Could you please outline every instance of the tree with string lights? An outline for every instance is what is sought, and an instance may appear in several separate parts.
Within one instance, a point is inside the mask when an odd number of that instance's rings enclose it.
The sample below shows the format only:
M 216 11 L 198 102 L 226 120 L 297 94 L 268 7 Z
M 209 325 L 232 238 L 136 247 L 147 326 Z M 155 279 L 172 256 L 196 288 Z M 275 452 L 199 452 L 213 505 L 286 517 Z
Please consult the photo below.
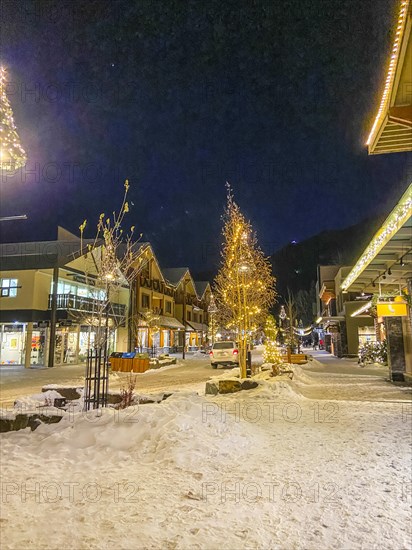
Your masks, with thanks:
M 0 169 L 7 171 L 12 171 L 22 167 L 26 164 L 27 159 L 26 154 L 20 143 L 20 141 L 14 121 L 13 114 L 6 92 L 7 84 L 5 67 L 0 67 L 0 113 L 1 117 L 0 122 Z
M 277 342 L 277 338 L 279 331 L 279 329 L 273 316 L 274 315 L 268 315 L 265 324 L 264 329 L 265 339 L 266 337 L 263 358 L 264 362 L 274 364 L 276 365 L 282 363 L 282 358 L 279 347 Z
M 272 274 L 271 265 L 258 244 L 256 235 L 250 223 L 244 216 L 235 201 L 229 185 L 228 184 L 227 202 L 223 218 L 224 223 L 223 232 L 224 241 L 221 253 L 221 267 L 215 280 L 216 300 L 220 323 L 227 328 L 235 331 L 238 339 L 240 373 L 242 378 L 246 377 L 247 352 L 250 344 L 251 334 L 264 322 L 269 308 L 275 300 L 275 279 Z

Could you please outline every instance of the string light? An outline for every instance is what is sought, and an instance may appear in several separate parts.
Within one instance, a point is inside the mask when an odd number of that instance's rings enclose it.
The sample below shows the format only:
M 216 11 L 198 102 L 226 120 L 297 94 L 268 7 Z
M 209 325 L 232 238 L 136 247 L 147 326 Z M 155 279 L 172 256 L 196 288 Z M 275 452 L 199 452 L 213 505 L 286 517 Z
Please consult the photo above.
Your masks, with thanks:
M 342 290 L 347 290 L 366 268 L 369 264 L 382 249 L 385 245 L 399 230 L 412 215 L 412 183 L 408 188 L 394 209 L 390 214 L 373 238 L 358 260 L 356 264 L 341 285 Z
M 234 201 L 230 189 L 228 189 L 228 202 L 225 211 L 223 233 L 224 241 L 221 254 L 222 258 L 221 266 L 215 281 L 216 297 L 222 322 L 226 328 L 233 327 L 240 336 L 239 346 L 241 361 L 241 369 L 245 368 L 246 339 L 250 337 L 251 332 L 264 321 L 268 309 L 274 301 L 275 295 L 274 285 L 275 281 L 272 275 L 270 263 L 258 246 L 251 224 L 247 221 Z
M 395 71 L 399 56 L 401 39 L 403 34 L 406 23 L 408 9 L 410 0 L 402 0 L 396 33 L 393 47 L 383 94 L 381 100 L 380 106 L 373 125 L 367 140 L 366 145 L 370 145 L 374 138 L 377 132 L 379 122 L 381 121 L 386 110 L 390 97 L 390 91 L 394 82 Z
M 13 117 L 13 113 L 6 94 L 6 72 L 4 67 L 0 67 L 0 112 L 1 116 L 0 127 L 0 169 L 8 171 L 12 171 L 22 167 L 26 164 L 27 159 L 26 154 L 21 145 Z

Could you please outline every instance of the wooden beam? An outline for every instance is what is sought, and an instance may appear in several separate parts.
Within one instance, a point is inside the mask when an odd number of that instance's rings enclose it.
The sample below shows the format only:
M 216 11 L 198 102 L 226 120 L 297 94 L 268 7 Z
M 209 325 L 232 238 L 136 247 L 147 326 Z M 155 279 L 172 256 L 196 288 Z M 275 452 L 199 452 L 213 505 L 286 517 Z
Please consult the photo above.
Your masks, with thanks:
M 412 105 L 407 105 L 405 106 L 394 106 L 389 109 L 389 120 L 398 124 L 403 125 L 407 127 L 412 129 Z

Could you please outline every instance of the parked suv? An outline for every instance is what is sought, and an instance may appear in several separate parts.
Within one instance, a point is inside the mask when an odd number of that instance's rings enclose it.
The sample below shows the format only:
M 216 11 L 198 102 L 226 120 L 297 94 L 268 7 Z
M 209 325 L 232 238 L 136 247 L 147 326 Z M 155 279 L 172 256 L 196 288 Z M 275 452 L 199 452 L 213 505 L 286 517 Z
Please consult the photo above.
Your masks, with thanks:
M 219 364 L 222 365 L 237 366 L 239 363 L 239 356 L 237 343 L 234 341 L 222 341 L 214 343 L 210 352 L 209 353 L 211 361 L 212 368 L 216 369 Z

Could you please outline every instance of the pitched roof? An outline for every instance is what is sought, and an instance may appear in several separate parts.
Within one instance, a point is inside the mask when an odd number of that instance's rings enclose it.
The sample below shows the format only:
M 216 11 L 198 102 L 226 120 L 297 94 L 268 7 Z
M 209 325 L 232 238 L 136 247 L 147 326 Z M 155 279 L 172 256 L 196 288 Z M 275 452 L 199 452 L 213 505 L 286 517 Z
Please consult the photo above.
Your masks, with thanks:
M 81 253 L 79 241 L 70 240 L 68 241 L 61 240 L 59 241 L 44 241 L 17 243 L 8 243 L 0 245 L 0 264 L 2 270 L 48 269 L 57 266 L 61 267 L 73 260 Z M 83 241 L 84 245 L 94 241 Z
M 195 286 L 198 296 L 198 297 L 202 298 L 208 286 L 210 286 L 210 285 L 209 281 L 195 281 Z
M 137 241 L 131 245 L 131 250 L 136 257 L 140 255 L 146 248 L 150 246 L 150 242 L 145 242 Z M 117 252 L 117 257 L 120 258 L 125 253 L 127 249 L 127 245 L 125 243 L 121 243 L 118 245 Z
M 182 279 L 186 274 L 187 272 L 191 273 L 190 272 L 188 267 L 180 267 L 178 268 L 166 268 L 162 269 L 162 272 L 166 280 L 176 286 L 177 286 Z
M 45 269 L 49 269 L 57 266 L 61 268 L 81 255 L 81 240 L 71 240 L 41 241 L 17 243 L 10 243 L 0 244 L 0 266 L 3 271 L 14 270 Z M 133 247 L 133 251 L 137 254 L 144 250 L 148 243 L 137 242 Z M 83 239 L 83 252 L 86 252 L 87 245 L 95 243 L 94 239 Z M 119 253 L 122 249 L 120 245 Z
M 412 69 L 412 4 L 410 0 L 401 0 L 399 16 L 386 79 L 380 105 L 367 141 L 369 154 L 375 154 L 412 151 L 412 104 L 410 92 L 410 77 Z

